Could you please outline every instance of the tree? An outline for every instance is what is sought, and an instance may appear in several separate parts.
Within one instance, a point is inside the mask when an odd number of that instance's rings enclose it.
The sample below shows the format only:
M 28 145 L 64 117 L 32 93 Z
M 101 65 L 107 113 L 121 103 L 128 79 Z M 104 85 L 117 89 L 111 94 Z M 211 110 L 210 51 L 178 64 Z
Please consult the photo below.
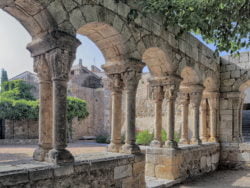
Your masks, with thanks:
M 7 72 L 6 70 L 2 69 L 1 74 L 1 86 L 4 82 L 8 81 L 8 77 Z
M 250 0 L 141 0 L 140 3 L 142 5 L 144 13 L 155 13 L 160 14 L 164 16 L 165 24 L 166 27 L 171 26 L 178 26 L 180 29 L 179 35 L 185 32 L 193 32 L 201 35 L 206 42 L 210 43 L 214 43 L 217 48 L 215 52 L 222 51 L 226 51 L 232 53 L 237 51 L 242 48 L 248 48 L 250 45 Z

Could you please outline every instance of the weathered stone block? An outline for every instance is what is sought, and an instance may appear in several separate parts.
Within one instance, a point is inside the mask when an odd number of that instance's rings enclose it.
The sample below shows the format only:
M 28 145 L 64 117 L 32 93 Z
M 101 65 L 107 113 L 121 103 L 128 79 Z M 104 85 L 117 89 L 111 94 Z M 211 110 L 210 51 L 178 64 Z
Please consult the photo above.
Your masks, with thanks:
M 130 165 L 119 166 L 114 168 L 114 179 L 117 180 L 115 179 L 120 179 L 125 177 L 132 176 L 132 165 L 128 164 Z

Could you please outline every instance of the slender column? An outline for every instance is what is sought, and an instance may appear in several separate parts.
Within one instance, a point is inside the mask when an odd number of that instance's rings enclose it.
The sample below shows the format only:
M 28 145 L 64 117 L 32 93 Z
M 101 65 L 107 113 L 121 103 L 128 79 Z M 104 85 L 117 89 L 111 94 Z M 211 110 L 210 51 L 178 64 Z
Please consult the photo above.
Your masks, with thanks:
M 218 96 L 213 95 L 211 96 L 210 96 L 208 100 L 210 109 L 210 135 L 209 142 L 216 142 L 218 141 L 217 134 L 217 117 L 218 101 Z
M 154 147 L 161 147 L 162 145 L 161 133 L 162 129 L 162 111 L 163 93 L 163 88 L 160 86 L 153 86 L 153 97 L 155 104 L 155 115 L 154 132 L 154 139 L 151 143 L 151 146 Z
M 34 160 L 40 161 L 44 161 L 50 149 L 52 149 L 52 87 L 51 74 L 46 60 L 43 54 L 39 56 L 35 57 L 34 67 L 34 71 L 36 72 L 39 79 L 39 133 L 39 143 L 38 148 L 34 151 L 33 156 Z
M 202 92 L 201 87 L 197 86 L 197 91 L 190 93 L 190 101 L 191 107 L 193 111 L 193 135 L 191 140 L 191 144 L 201 144 L 201 141 L 199 137 L 199 110 L 201 99 Z M 203 87 L 202 88 L 203 90 Z
M 140 151 L 140 149 L 138 145 L 136 145 L 135 140 L 136 129 L 135 125 L 136 115 L 136 92 L 139 80 L 140 80 L 141 76 L 141 72 L 144 65 L 145 64 L 140 64 L 135 67 L 132 67 L 125 72 L 123 74 L 123 79 L 125 87 L 125 93 L 126 99 L 125 97 L 126 109 L 125 114 L 126 130 L 126 134 L 125 145 L 122 146 L 122 152 L 132 154 L 141 152 Z
M 67 84 L 69 76 L 69 72 L 74 59 L 74 55 L 70 51 L 58 49 L 53 50 L 47 54 L 52 72 L 53 78 L 52 76 L 53 84 L 53 149 L 49 153 L 49 161 L 58 164 L 73 163 L 74 159 L 73 155 L 66 149 L 67 145 L 67 115 L 66 117 L 67 111 Z
M 202 142 L 207 142 L 208 140 L 207 124 L 207 99 L 203 98 L 205 99 L 202 99 L 200 107 L 201 123 L 201 138 Z
M 178 89 L 179 91 L 179 87 L 181 80 L 182 79 L 178 76 L 174 75 L 170 75 L 166 77 L 165 85 L 164 86 L 164 90 L 165 98 L 167 102 L 167 110 L 168 114 L 167 119 L 167 139 L 165 143 L 165 146 L 169 148 L 177 148 L 178 146 L 177 142 L 174 140 L 175 126 L 175 103 L 177 95 Z
M 189 101 L 188 94 L 186 93 L 180 93 L 181 104 L 182 112 L 182 118 L 181 135 L 180 144 L 189 144 L 188 133 L 188 111 Z
M 112 94 L 111 93 L 112 99 L 112 110 L 111 129 L 111 142 L 108 147 L 108 151 L 111 152 L 119 152 L 121 148 L 121 132 L 122 124 L 121 120 L 122 110 L 122 92 L 123 86 L 120 74 L 113 74 L 109 76 L 111 82 L 111 86 Z

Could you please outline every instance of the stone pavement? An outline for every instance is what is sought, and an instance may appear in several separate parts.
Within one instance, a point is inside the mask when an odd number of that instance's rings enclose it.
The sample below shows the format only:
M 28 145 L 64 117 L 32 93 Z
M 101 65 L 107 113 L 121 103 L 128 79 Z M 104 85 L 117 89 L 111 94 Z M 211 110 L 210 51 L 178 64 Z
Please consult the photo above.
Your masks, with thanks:
M 220 170 L 222 171 L 217 171 L 213 173 L 202 176 L 197 178 L 191 179 L 188 180 L 180 184 L 173 187 L 174 188 L 250 188 L 250 170 Z
M 32 158 L 33 153 L 37 145 L 0 145 L 0 165 L 5 164 L 18 164 L 30 161 Z M 106 150 L 106 144 L 101 144 L 90 142 L 82 141 L 78 141 L 74 143 L 70 143 L 68 148 L 73 154 L 74 155 L 79 155 L 85 153 L 91 153 L 102 152 Z

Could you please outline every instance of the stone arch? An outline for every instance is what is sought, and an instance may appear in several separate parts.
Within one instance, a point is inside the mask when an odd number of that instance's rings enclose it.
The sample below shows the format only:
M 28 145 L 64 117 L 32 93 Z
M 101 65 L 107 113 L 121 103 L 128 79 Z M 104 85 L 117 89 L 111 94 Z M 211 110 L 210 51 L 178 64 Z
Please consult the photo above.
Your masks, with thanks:
M 125 61 L 125 56 L 127 53 L 127 49 L 125 46 L 124 40 L 120 33 L 114 28 L 108 24 L 96 22 L 92 22 L 84 25 L 78 29 L 78 33 L 86 36 L 94 42 L 99 48 L 103 54 L 106 60 L 106 64 L 117 64 L 124 63 Z
M 173 73 L 175 71 L 175 67 L 172 63 L 171 60 L 166 53 L 162 49 L 155 47 L 153 47 L 148 49 L 143 53 L 142 60 L 148 67 L 150 71 L 150 72 L 153 76 L 158 77 L 166 76 Z
M 250 80 L 248 80 L 246 81 L 239 86 L 239 90 L 240 92 L 244 92 L 247 88 L 250 88 Z
M 17 1 L 10 0 L 6 1 L 1 1 L 0 4 L 0 8 L 2 9 L 6 12 L 11 15 L 19 21 L 29 33 L 32 37 L 33 38 L 38 37 L 42 35 L 47 32 L 49 32 L 55 29 L 56 27 L 54 20 L 50 14 L 45 7 L 45 6 L 34 0 L 21 0 Z
M 182 76 L 183 80 L 181 84 L 184 85 L 190 85 L 201 84 L 201 77 L 198 72 L 199 71 L 197 71 L 191 67 L 187 66 L 186 67 L 182 69 L 181 74 L 181 78 Z
M 206 78 L 203 82 L 204 88 L 205 86 L 204 91 L 208 92 L 212 92 L 219 91 L 219 87 L 218 80 L 215 79 L 217 78 L 211 77 L 210 76 Z

